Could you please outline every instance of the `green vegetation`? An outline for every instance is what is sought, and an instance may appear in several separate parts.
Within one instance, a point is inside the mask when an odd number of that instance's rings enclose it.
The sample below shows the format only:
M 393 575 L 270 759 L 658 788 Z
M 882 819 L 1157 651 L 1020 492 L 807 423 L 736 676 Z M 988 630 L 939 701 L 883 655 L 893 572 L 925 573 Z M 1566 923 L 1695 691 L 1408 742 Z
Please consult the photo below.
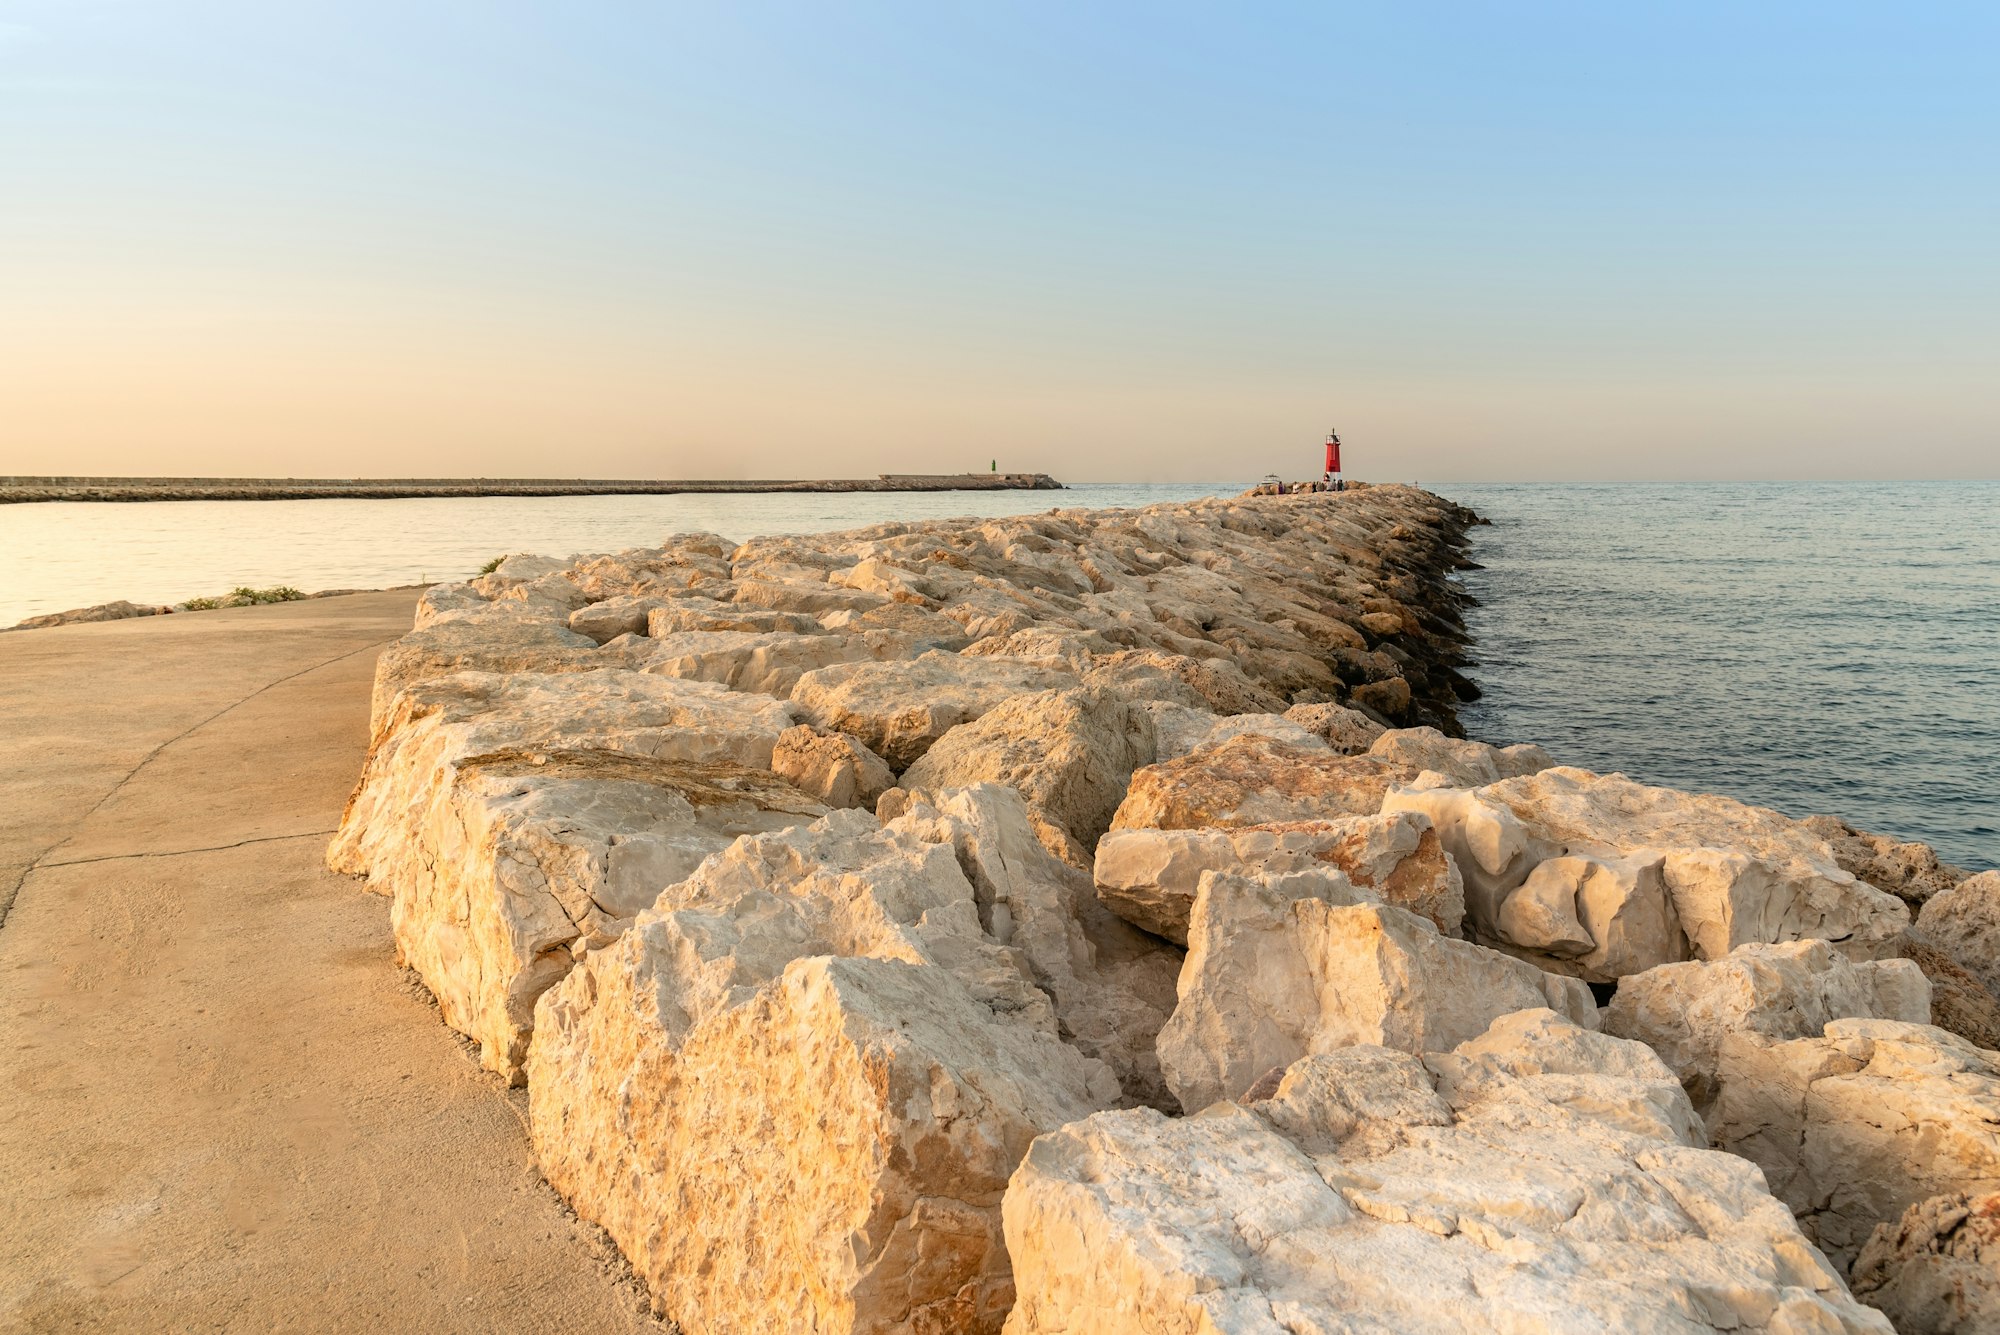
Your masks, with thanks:
M 259 590 L 246 586 L 239 586 L 222 596 L 189 598 L 181 606 L 188 610 L 211 610 L 219 608 L 248 606 L 302 600 L 308 596 L 292 586 L 275 586 Z
M 477 574 L 481 576 L 492 573 L 508 558 L 504 554 L 493 558 L 479 568 Z

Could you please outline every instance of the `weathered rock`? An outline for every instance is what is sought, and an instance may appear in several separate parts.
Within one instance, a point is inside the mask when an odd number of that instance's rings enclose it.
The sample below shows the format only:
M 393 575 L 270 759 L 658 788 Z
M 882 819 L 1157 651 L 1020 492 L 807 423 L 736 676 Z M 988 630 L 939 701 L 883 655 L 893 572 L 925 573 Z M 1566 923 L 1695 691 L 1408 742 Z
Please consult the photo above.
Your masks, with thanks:
M 804 613 L 781 612 L 743 606 L 706 597 L 688 596 L 664 602 L 650 611 L 643 631 L 650 637 L 660 639 L 687 632 L 737 632 L 757 634 L 787 633 L 805 635 L 819 635 L 825 628 L 819 619 Z
M 830 807 L 873 809 L 882 793 L 895 785 L 895 776 L 884 761 L 853 737 L 800 724 L 781 734 L 775 744 L 771 766 L 774 773 L 795 787 Z
M 1386 730 L 1381 724 L 1356 710 L 1333 703 L 1296 705 L 1285 711 L 1284 716 L 1319 737 L 1338 753 L 1349 755 L 1365 753 Z
M 1194 899 L 1203 872 L 1238 873 L 1258 877 L 1329 868 L 1342 872 L 1356 888 L 1370 892 L 1369 896 L 1427 917 L 1447 935 L 1458 935 L 1464 912 L 1462 882 L 1426 819 L 1416 812 L 1220 830 L 1117 830 L 1106 835 L 1097 845 L 1093 874 L 1099 899 L 1115 914 L 1149 932 L 1185 944 Z
M 1663 965 L 1623 979 L 1602 1017 L 1606 1033 L 1643 1042 L 1659 1054 L 1685 1085 L 1698 1108 L 1706 1108 L 1715 1095 L 1718 1052 L 1729 1034 L 1754 1034 L 1775 1041 L 1819 1036 L 1829 1020 L 1850 1018 L 1881 1019 L 1927 1024 L 1931 1015 L 1930 985 L 1916 965 L 1905 959 L 1851 963 L 1822 940 L 1803 940 L 1782 944 L 1741 946 L 1724 959 Z
M 1699 1126 L 1671 1078 L 1641 1047 L 1570 1030 L 1544 1013 L 1511 1033 L 1496 1032 L 1460 1048 L 1443 1080 L 1410 1055 L 1364 1046 L 1302 1058 L 1266 1098 L 1247 1107 L 1228 1102 L 1176 1121 L 1145 1109 L 1100 1113 L 1037 1139 L 1011 1181 L 1003 1210 L 1018 1294 L 1007 1335 L 1172 1331 L 1275 1335 L 1279 1332 L 1644 1331 L 1889 1331 L 1881 1315 L 1855 1302 L 1748 1163 L 1690 1145 L 1672 1132 Z
M 1322 739 L 1293 721 L 1277 714 L 1247 714 L 1218 717 L 1203 709 L 1193 709 L 1169 702 L 1150 702 L 1143 706 L 1153 721 L 1157 739 L 1157 759 L 1164 761 L 1247 734 L 1255 734 L 1308 750 L 1318 750 L 1326 746 Z
M 1097 904 L 1086 876 L 1042 847 L 1028 807 L 1019 791 L 996 784 L 983 784 L 906 801 L 896 827 L 914 829 L 924 839 L 952 845 L 975 892 L 981 921 L 991 937 L 1023 954 L 1035 983 L 1053 999 L 1060 1034 L 1083 1054 L 1105 1061 L 1118 1076 L 1127 1101 L 1178 1110 L 1162 1078 L 1155 1049 L 1157 1035 L 1176 1004 L 1176 986 L 1184 953 L 1135 929 Z
M 1554 766 L 1554 759 L 1539 746 L 1520 744 L 1501 748 L 1466 739 L 1449 737 L 1432 726 L 1387 731 L 1374 739 L 1367 752 L 1424 771 L 1432 771 L 1446 776 L 1457 787 L 1475 787 L 1532 774 Z
M 1012 1293 L 998 1213 L 1005 1181 L 1032 1138 L 1117 1099 L 1113 1073 L 1058 1041 L 1046 998 L 979 924 L 974 892 L 949 845 L 924 842 L 913 828 L 882 829 L 861 812 L 837 812 L 810 829 L 740 841 L 669 892 L 611 947 L 593 953 L 542 1001 L 530 1061 L 531 1137 L 545 1176 L 582 1215 L 607 1229 L 651 1288 L 657 1305 L 689 1335 L 761 1330 L 867 1332 L 997 1331 Z
M 1252 733 L 1138 771 L 1113 820 L 1112 829 L 1235 827 L 1377 814 L 1390 787 L 1415 780 L 1418 771 L 1372 756 L 1341 756 L 1322 749 L 1296 746 Z
M 1910 929 L 1897 944 L 1893 955 L 1916 963 L 1931 985 L 1932 1005 L 1930 1023 L 1969 1041 L 1976 1047 L 2000 1050 L 2000 1003 L 1976 976 L 1931 944 L 1917 929 Z
M 1014 696 L 1075 686 L 1075 675 L 1022 661 L 932 651 L 904 663 L 847 663 L 804 674 L 793 689 L 792 698 L 808 719 L 819 726 L 853 734 L 897 769 L 906 769 L 950 729 L 975 719 Z
M 1955 886 L 1972 874 L 1964 869 L 1941 862 L 1933 848 L 1919 842 L 1900 842 L 1887 837 L 1867 833 L 1830 816 L 1806 817 L 1800 824 L 1827 841 L 1839 865 L 1853 876 L 1904 900 L 1914 911 L 1926 900 Z
M 1917 917 L 1916 926 L 1926 939 L 1976 976 L 1990 993 L 2000 989 L 2000 871 L 1990 871 L 1967 878 L 1954 887 L 1928 898 Z
M 1308 1054 L 1371 1043 L 1416 1053 L 1446 1050 L 1484 1031 L 1495 1017 L 1517 1010 L 1549 1006 L 1594 1029 L 1597 1009 L 1585 985 L 1468 942 L 1441 936 L 1429 921 L 1394 907 L 1365 902 L 1344 875 L 1326 870 L 1257 880 L 1204 873 L 1197 892 L 1176 1008 L 1157 1041 L 1161 1065 L 1170 1088 L 1190 1112 L 1242 1094 L 1262 1075 Z
M 1414 698 L 1409 684 L 1402 676 L 1392 676 L 1381 680 L 1369 682 L 1355 688 L 1351 697 L 1354 702 L 1394 721 L 1408 721 Z
M 782 697 L 790 695 L 803 675 L 838 664 L 883 662 L 922 653 L 925 646 L 913 645 L 891 632 L 877 632 L 861 635 L 766 633 L 734 631 L 685 631 L 658 638 L 643 662 L 643 671 L 684 680 L 714 682 L 738 690 Z
M 1794 1210 L 1806 1231 L 1836 1265 L 1845 1269 L 1878 1224 L 1895 1220 L 1912 1204 L 1940 1194 L 2000 1190 L 2000 1057 L 1932 1026 L 1873 1019 L 1839 1019 L 1826 1023 L 1824 1036 L 1774 1043 L 1748 1032 L 1724 1036 L 1718 1055 L 1718 1095 L 1708 1122 L 1716 1145 L 1757 1162 L 1776 1194 Z
M 327 856 L 333 870 L 367 875 L 372 889 L 392 897 L 391 917 L 399 959 L 417 971 L 438 1000 L 445 1022 L 481 1043 L 482 1064 L 513 1079 L 519 1076 L 536 998 L 567 971 L 577 953 L 604 945 L 661 890 L 740 834 L 804 823 L 824 809 L 767 772 L 772 748 L 790 717 L 778 702 L 628 673 L 603 672 L 564 677 L 467 673 L 422 683 L 400 694 L 389 726 L 374 747 Z
M 482 601 L 471 608 L 442 613 L 385 648 L 378 660 L 371 701 L 371 736 L 380 740 L 401 690 L 463 671 L 499 673 L 572 673 L 627 666 L 625 658 L 601 653 L 595 640 L 571 631 L 553 615 L 536 615 L 532 609 L 515 609 Z
M 1287 703 L 1273 691 L 1252 681 L 1237 664 L 1230 660 L 1163 653 L 1156 650 L 1123 651 L 1100 658 L 1086 674 L 1086 684 L 1120 690 L 1140 699 L 1171 699 L 1208 708 L 1218 715 L 1279 712 Z
M 2000 1330 L 2000 1192 L 1958 1193 L 1933 1197 L 1908 1207 L 1899 1221 L 1878 1225 L 1853 1266 L 1854 1296 L 1885 1312 L 1900 1335 L 1993 1335 Z
M 974 721 L 951 729 L 904 772 L 901 786 L 916 791 L 937 791 L 991 782 L 1008 785 L 1025 798 L 1039 838 L 1052 853 L 1083 867 L 1122 801 L 1134 770 L 1153 762 L 1155 743 L 1152 716 L 1118 695 L 1088 687 L 1017 696 L 989 709 Z
M 137 604 L 127 600 L 116 600 L 111 602 L 25 618 L 9 629 L 21 630 L 52 627 L 64 625 L 93 623 L 172 613 L 176 609 L 167 605 Z
M 665 600 L 657 596 L 619 595 L 585 605 L 570 613 L 566 623 L 568 629 L 602 644 L 625 634 L 641 634 L 647 632 L 650 616 L 665 605 Z
M 1814 937 L 1832 940 L 1857 958 L 1890 953 L 1908 921 L 1902 903 L 1839 869 L 1822 839 L 1774 812 L 1714 796 L 1687 794 L 1569 768 L 1556 768 L 1474 789 L 1410 788 L 1389 793 L 1382 809 L 1420 811 L 1430 817 L 1464 877 L 1469 920 L 1477 939 L 1520 951 L 1545 966 L 1602 982 L 1686 957 L 1721 958 L 1739 945 Z M 1592 938 L 1591 950 L 1576 954 L 1573 943 L 1528 931 L 1517 941 L 1508 927 L 1550 923 L 1539 910 L 1502 914 L 1509 898 L 1536 876 L 1556 880 L 1533 890 L 1542 905 L 1559 904 L 1563 884 L 1576 893 L 1576 917 Z

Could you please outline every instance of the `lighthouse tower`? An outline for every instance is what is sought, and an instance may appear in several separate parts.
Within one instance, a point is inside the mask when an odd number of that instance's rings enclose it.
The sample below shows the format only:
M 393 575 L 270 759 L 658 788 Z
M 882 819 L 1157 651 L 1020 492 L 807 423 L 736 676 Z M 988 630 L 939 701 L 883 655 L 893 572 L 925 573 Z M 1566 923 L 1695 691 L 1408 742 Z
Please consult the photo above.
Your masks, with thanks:
M 1325 472 L 1323 483 L 1328 488 L 1338 491 L 1344 490 L 1344 482 L 1341 465 L 1341 444 L 1336 430 L 1330 428 L 1325 445 Z

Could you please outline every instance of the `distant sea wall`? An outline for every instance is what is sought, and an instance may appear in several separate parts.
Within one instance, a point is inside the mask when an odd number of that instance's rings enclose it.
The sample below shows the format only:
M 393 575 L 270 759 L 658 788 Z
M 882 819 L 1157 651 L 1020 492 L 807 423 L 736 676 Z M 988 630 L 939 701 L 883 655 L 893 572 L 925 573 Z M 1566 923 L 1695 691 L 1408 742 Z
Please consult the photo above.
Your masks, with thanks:
M 190 500 L 373 499 L 449 497 L 731 493 L 814 493 L 1062 490 L 1063 484 L 1044 473 L 992 473 L 931 475 L 887 474 L 870 479 L 742 480 L 464 479 L 322 479 L 0 476 L 0 503 L 71 501 L 125 502 Z

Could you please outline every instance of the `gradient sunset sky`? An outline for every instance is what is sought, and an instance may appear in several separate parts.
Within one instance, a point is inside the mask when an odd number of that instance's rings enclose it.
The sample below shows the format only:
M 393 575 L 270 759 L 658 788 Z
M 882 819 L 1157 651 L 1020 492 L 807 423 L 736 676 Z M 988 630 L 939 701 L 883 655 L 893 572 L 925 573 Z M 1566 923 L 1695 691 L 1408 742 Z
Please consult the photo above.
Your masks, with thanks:
M 1927 4 L 603 4 L 0 0 L 0 473 L 776 477 L 1001 468 L 1048 471 L 1067 480 L 1225 480 L 1316 473 L 1323 430 L 1340 426 L 1353 475 L 1426 481 L 2000 476 L 2000 6 Z

